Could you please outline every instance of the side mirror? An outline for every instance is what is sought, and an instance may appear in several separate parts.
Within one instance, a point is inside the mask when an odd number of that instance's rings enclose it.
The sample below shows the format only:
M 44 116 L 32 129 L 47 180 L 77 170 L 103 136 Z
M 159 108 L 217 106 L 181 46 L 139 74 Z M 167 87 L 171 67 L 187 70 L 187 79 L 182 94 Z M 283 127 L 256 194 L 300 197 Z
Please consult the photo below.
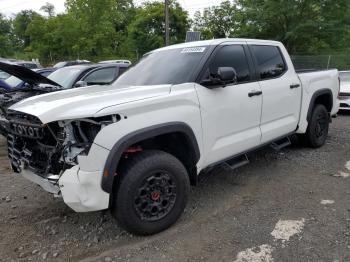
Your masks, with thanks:
M 201 81 L 201 84 L 206 87 L 212 89 L 221 87 L 225 87 L 228 84 L 233 84 L 237 82 L 237 74 L 234 68 L 230 67 L 219 67 L 217 73 L 215 74 L 210 74 L 209 78 Z
M 87 82 L 83 81 L 79 81 L 75 83 L 74 87 L 78 88 L 88 86 Z
M 220 67 L 218 68 L 218 72 L 217 74 L 219 78 L 223 83 L 224 84 L 236 83 L 237 81 L 237 74 L 234 68 L 230 67 Z

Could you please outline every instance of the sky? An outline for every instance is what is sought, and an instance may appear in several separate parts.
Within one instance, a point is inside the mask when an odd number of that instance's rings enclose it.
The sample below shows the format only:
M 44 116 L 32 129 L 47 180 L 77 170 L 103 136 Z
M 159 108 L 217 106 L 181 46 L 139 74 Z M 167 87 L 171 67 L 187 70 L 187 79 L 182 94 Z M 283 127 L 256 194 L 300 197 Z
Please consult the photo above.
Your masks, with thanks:
M 61 13 L 65 11 L 64 4 L 65 0 L 0 0 L 0 12 L 7 16 L 11 16 L 23 10 L 30 9 L 35 11 L 40 12 L 40 7 L 44 5 L 47 2 L 52 3 L 55 7 L 56 13 Z M 178 0 L 182 7 L 188 11 L 191 17 L 192 17 L 195 12 L 199 10 L 200 11 L 207 7 L 214 5 L 218 5 L 223 0 Z M 135 3 L 140 4 L 145 0 L 134 0 Z

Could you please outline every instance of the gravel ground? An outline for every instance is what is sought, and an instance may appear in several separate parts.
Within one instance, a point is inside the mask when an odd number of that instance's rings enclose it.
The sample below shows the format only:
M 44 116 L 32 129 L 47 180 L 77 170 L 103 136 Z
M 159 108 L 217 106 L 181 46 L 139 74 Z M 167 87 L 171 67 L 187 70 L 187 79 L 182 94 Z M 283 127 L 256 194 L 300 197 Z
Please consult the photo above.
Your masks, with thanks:
M 350 114 L 342 114 L 332 123 L 328 142 L 323 148 L 315 150 L 294 146 L 277 152 L 267 149 L 257 152 L 250 158 L 251 164 L 233 171 L 220 167 L 213 170 L 202 178 L 200 184 L 192 189 L 189 203 L 184 214 L 178 222 L 168 230 L 152 237 L 135 237 L 120 229 L 108 212 L 101 212 L 82 214 L 75 213 L 63 204 L 62 199 L 55 199 L 37 186 L 17 175 L 11 174 L 6 157 L 6 148 L 2 140 L 0 148 L 0 260 L 5 261 L 179 261 L 233 261 L 237 262 L 304 261 L 350 262 L 350 161 Z

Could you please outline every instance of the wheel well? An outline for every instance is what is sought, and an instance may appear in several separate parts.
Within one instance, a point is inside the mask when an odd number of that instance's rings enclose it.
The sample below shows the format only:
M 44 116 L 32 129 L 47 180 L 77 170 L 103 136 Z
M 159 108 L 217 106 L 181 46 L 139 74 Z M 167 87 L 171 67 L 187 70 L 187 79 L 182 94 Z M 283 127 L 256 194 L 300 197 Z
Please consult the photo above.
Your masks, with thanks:
M 315 99 L 314 106 L 320 104 L 325 106 L 328 112 L 331 112 L 332 110 L 333 104 L 333 100 L 331 94 L 323 94 L 319 96 Z
M 198 160 L 195 150 L 186 134 L 179 132 L 175 132 L 161 135 L 147 139 L 141 141 L 130 146 L 130 149 L 136 149 L 136 150 L 136 154 L 138 150 L 147 150 L 154 149 L 161 150 L 170 154 L 174 156 L 182 162 L 186 169 L 189 175 L 191 185 L 197 185 L 197 171 L 196 164 Z
M 310 102 L 307 117 L 307 121 L 309 122 L 311 118 L 313 110 L 315 107 L 315 106 L 320 104 L 325 106 L 327 110 L 330 113 L 332 111 L 333 105 L 333 98 L 332 91 L 328 89 L 322 89 L 318 91 L 312 96 L 312 97 Z

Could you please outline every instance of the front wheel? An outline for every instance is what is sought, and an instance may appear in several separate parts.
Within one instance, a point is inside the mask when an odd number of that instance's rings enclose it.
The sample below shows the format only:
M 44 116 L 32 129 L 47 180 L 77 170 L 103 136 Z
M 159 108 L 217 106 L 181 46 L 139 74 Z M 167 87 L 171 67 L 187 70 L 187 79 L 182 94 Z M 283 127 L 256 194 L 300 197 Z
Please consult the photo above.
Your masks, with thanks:
M 323 105 L 316 105 L 314 109 L 313 110 L 311 118 L 305 136 L 306 141 L 308 145 L 314 148 L 318 148 L 324 145 L 326 141 L 328 134 L 329 128 L 330 116 L 325 106 Z
M 165 152 L 156 150 L 146 150 L 132 157 L 125 162 L 118 172 L 121 177 L 115 187 L 115 191 L 113 195 L 112 214 L 123 228 L 132 233 L 139 235 L 147 235 L 154 234 L 166 229 L 176 222 L 183 212 L 187 202 L 190 185 L 189 178 L 186 170 L 182 163 L 175 157 Z

